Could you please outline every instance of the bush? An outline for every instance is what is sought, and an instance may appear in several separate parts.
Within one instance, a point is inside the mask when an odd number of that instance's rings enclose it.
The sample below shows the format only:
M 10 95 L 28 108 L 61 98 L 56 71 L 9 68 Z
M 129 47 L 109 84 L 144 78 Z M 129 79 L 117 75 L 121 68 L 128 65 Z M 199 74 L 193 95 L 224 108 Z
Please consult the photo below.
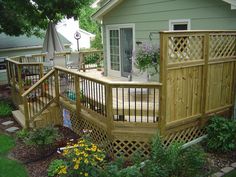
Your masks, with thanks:
M 91 54 L 85 57 L 85 64 L 96 64 L 99 59 L 99 55 L 97 54 Z
M 18 134 L 17 132 L 17 137 L 21 139 L 28 145 L 35 146 L 41 148 L 43 148 L 49 145 L 51 145 L 56 142 L 56 141 L 60 139 L 60 135 L 57 128 L 55 128 L 51 126 L 49 126 L 42 128 L 38 128 L 34 130 L 29 131 L 25 130 L 21 130 Z
M 75 144 L 68 144 L 68 146 L 63 150 L 62 154 L 63 158 L 60 162 L 60 163 L 57 161 L 53 161 L 50 165 L 48 171 L 48 175 L 54 175 L 64 176 L 62 175 L 71 176 L 78 176 L 76 177 L 85 176 L 98 176 L 98 170 L 103 162 L 105 157 L 105 156 L 104 152 L 99 149 L 96 145 L 92 143 L 89 137 L 85 136 L 83 138 L 79 139 L 79 141 Z
M 203 151 L 200 147 L 192 146 L 185 149 L 182 148 L 182 144 L 178 143 L 174 143 L 167 148 L 164 147 L 162 143 L 160 136 L 156 136 L 153 141 L 152 144 L 150 159 L 146 162 L 144 167 L 143 170 L 143 176 L 156 177 L 172 177 L 177 176 L 186 177 L 193 176 L 191 177 L 198 176 L 202 176 L 202 170 L 205 164 L 205 155 Z
M 236 122 L 232 120 L 228 120 L 222 117 L 213 117 L 212 119 L 211 117 L 209 124 L 206 128 L 208 136 L 206 140 L 206 143 L 207 147 L 210 151 L 221 152 L 228 152 L 234 150 L 236 147 Z
M 2 101 L 0 101 L 0 117 L 6 117 L 11 115 L 12 114 L 12 110 L 13 110 L 9 103 Z

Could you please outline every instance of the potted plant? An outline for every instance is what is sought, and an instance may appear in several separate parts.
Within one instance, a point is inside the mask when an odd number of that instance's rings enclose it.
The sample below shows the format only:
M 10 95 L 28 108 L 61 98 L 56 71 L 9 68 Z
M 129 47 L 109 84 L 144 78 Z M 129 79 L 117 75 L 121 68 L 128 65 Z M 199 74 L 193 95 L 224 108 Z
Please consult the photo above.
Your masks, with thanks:
M 140 44 L 137 49 L 134 53 L 134 64 L 136 68 L 140 70 L 140 72 L 144 72 L 147 71 L 151 72 L 148 74 L 153 75 L 159 72 L 158 67 L 159 69 L 160 52 L 159 48 L 155 47 L 157 46 L 149 43 L 142 43 L 144 44 Z

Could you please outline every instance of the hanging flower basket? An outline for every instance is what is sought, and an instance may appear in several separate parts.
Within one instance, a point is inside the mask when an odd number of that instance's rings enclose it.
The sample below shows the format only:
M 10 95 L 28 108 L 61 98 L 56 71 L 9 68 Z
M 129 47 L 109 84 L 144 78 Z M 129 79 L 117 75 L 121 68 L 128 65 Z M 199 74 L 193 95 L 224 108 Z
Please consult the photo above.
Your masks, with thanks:
M 148 43 L 144 43 L 140 45 L 139 45 L 137 50 L 134 53 L 134 65 L 141 71 L 139 72 L 144 72 L 148 70 L 148 69 L 153 70 L 152 68 L 154 68 L 154 72 L 153 72 L 149 74 L 153 75 L 159 72 L 158 68 L 160 57 L 160 52 L 159 47 L 158 49 L 155 45 Z

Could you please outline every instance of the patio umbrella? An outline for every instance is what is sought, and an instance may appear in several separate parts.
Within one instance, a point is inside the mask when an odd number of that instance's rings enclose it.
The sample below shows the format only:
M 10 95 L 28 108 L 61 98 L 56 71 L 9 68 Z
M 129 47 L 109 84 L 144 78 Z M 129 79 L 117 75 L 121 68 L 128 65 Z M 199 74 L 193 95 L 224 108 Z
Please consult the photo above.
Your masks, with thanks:
M 64 47 L 60 39 L 57 30 L 56 32 L 55 23 L 54 25 L 51 21 L 48 25 L 47 31 L 44 39 L 43 47 L 42 51 L 45 53 L 47 53 L 46 57 L 48 58 L 46 59 L 50 59 L 54 58 L 54 54 L 55 52 L 59 52 L 64 51 Z

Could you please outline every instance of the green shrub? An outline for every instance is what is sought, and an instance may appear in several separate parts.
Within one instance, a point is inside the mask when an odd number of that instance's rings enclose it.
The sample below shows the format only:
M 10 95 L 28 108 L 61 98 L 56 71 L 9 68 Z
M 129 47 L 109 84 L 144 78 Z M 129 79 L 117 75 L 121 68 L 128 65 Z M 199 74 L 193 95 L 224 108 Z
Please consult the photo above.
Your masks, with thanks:
M 0 101 L 0 117 L 4 117 L 9 116 L 12 114 L 12 110 L 13 110 L 9 103 L 2 101 Z
M 21 140 L 23 140 L 29 136 L 29 131 L 25 130 L 27 129 L 23 129 L 21 130 L 16 133 L 16 137 Z
M 151 150 L 150 159 L 147 160 L 144 167 L 143 168 L 143 176 L 156 177 L 189 177 L 189 176 L 193 177 L 202 176 L 203 171 L 202 170 L 205 164 L 206 160 L 205 155 L 203 150 L 199 147 L 192 146 L 185 149 L 182 148 L 182 144 L 178 143 L 174 143 L 167 148 L 164 147 L 162 143 L 160 136 L 156 136 L 153 141 L 152 144 Z
M 97 63 L 97 62 L 99 59 L 99 55 L 97 54 L 91 54 L 85 57 L 85 64 L 93 64 Z
M 236 147 L 236 123 L 235 121 L 226 119 L 222 117 L 213 117 L 212 119 L 211 117 L 209 124 L 206 128 L 208 136 L 206 140 L 206 143 L 207 147 L 210 151 L 221 152 L 226 152 L 234 150 Z
M 57 141 L 59 138 L 60 140 L 60 135 L 57 128 L 56 128 L 52 126 L 48 126 L 43 128 L 38 128 L 34 130 L 27 132 L 23 131 L 21 132 L 16 136 L 21 137 L 22 137 L 23 141 L 27 144 L 32 146 L 36 146 L 40 148 L 46 147 L 47 145 L 51 145 Z
M 57 175 L 58 174 L 65 174 L 66 167 L 66 163 L 62 160 L 61 159 L 59 160 L 57 159 L 51 162 L 47 171 L 48 172 L 48 176 L 52 177 Z

